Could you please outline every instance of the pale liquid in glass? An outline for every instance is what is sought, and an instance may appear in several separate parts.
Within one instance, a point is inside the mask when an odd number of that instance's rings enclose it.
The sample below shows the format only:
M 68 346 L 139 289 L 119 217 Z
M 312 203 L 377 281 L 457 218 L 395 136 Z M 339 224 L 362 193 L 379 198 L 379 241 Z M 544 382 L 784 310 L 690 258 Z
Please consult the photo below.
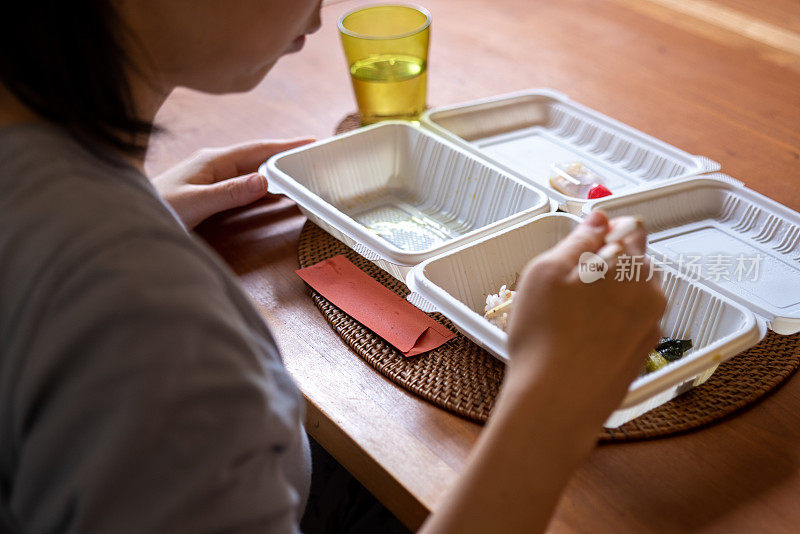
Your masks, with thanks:
M 362 123 L 367 124 L 390 119 L 416 119 L 424 111 L 426 96 L 426 64 L 422 59 L 403 55 L 380 55 L 361 60 L 351 65 L 350 70 L 355 94 L 359 105 Z

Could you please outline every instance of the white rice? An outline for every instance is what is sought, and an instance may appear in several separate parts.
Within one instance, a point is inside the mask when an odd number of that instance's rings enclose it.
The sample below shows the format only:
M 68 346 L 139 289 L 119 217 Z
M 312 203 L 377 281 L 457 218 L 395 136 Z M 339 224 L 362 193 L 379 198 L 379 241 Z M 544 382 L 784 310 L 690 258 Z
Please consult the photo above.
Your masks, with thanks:
M 508 289 L 506 285 L 503 285 L 497 294 L 489 294 L 486 298 L 486 304 L 484 309 L 485 313 L 485 318 L 493 324 L 505 331 L 507 327 L 509 314 L 513 309 L 513 302 L 503 313 L 490 316 L 489 317 L 488 312 L 504 302 L 513 301 L 516 292 Z

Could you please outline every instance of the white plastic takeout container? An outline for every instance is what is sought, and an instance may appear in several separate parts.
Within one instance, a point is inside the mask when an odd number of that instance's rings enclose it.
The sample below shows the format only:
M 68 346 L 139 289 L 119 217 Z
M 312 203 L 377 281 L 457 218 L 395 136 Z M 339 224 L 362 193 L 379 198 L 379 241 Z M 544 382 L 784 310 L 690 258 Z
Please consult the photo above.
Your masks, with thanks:
M 792 334 L 800 331 L 800 214 L 748 188 L 731 182 L 726 175 L 718 173 L 680 181 L 663 187 L 595 201 L 583 207 L 586 213 L 596 209 L 604 210 L 609 216 L 636 215 L 642 218 L 648 234 L 648 248 L 650 253 L 692 276 L 701 278 L 704 284 L 750 310 L 755 316 L 763 332 L 769 329 L 781 334 Z
M 464 334 L 503 361 L 507 359 L 507 335 L 482 317 L 486 296 L 504 285 L 513 285 L 524 263 L 558 242 L 592 209 L 604 209 L 610 216 L 639 215 L 650 233 L 648 250 L 662 270 L 662 286 L 669 302 L 661 324 L 665 336 L 693 339 L 693 348 L 680 360 L 636 380 L 619 409 L 605 422 L 607 427 L 617 427 L 707 380 L 718 364 L 757 343 L 770 328 L 781 335 L 800 331 L 800 214 L 744 187 L 741 182 L 723 174 L 696 176 L 720 168 L 714 161 L 687 153 L 548 90 L 533 90 L 428 111 L 418 124 L 390 120 L 275 155 L 259 171 L 270 178 L 270 191 L 289 195 L 312 221 L 410 287 L 408 300 L 424 311 L 440 311 Z M 565 197 L 549 187 L 550 164 L 581 161 L 609 180 L 614 195 L 593 201 Z M 762 258 L 760 278 L 752 282 L 699 276 L 677 260 L 688 253 L 736 259 L 740 255 Z M 571 213 L 550 213 L 558 206 Z
M 270 191 L 285 194 L 297 203 L 310 220 L 402 281 L 410 269 L 426 259 L 536 215 L 555 209 L 554 204 L 542 189 L 524 182 L 464 149 L 409 122 L 387 121 L 284 152 L 272 157 L 260 170 L 269 176 Z
M 586 200 L 568 196 L 550 187 L 551 164 L 581 161 L 603 177 L 614 195 L 720 169 L 719 164 L 705 157 L 692 155 L 578 103 L 552 89 L 533 89 L 429 110 L 421 118 L 421 123 L 440 135 L 458 143 L 498 166 L 546 189 L 562 210 L 579 215 Z
M 747 311 L 747 321 L 756 323 L 757 337 L 748 335 L 746 345 L 736 350 L 719 350 L 720 361 L 710 360 L 711 365 L 693 378 L 660 395 L 657 402 L 653 399 L 632 413 L 634 417 L 707 380 L 719 363 L 756 344 L 771 330 L 784 336 L 800 332 L 800 214 L 744 186 L 723 173 L 684 180 L 662 187 L 595 201 L 583 206 L 586 213 L 594 209 L 603 209 L 609 216 L 636 215 L 642 218 L 648 233 L 648 253 L 720 295 L 722 301 L 740 306 Z M 710 324 L 717 320 L 717 315 L 712 313 L 701 318 Z
M 551 213 L 538 216 L 533 219 L 426 261 L 414 268 L 408 277 L 407 283 L 418 301 L 428 301 L 428 310 L 436 310 L 447 316 L 460 331 L 503 361 L 508 361 L 507 334 L 483 318 L 486 295 L 497 292 L 501 285 L 514 285 L 520 271 L 529 260 L 548 249 L 568 234 L 581 219 L 571 214 Z M 617 427 L 689 389 L 695 377 L 754 344 L 762 337 L 759 325 L 753 314 L 738 302 L 666 265 L 662 266 L 661 283 L 668 300 L 667 308 L 660 325 L 665 335 L 693 340 L 693 348 L 681 359 L 657 371 L 640 377 L 634 382 L 620 407 L 606 422 L 606 427 Z

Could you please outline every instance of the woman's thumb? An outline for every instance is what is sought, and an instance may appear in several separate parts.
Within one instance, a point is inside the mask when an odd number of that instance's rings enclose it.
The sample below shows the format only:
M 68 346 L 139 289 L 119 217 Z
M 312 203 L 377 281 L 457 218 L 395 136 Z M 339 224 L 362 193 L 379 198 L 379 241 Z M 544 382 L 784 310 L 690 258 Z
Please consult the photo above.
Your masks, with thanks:
M 204 187 L 206 193 L 202 201 L 205 209 L 212 214 L 236 207 L 244 206 L 261 198 L 267 194 L 267 178 L 257 173 L 252 173 L 244 176 L 223 180 Z

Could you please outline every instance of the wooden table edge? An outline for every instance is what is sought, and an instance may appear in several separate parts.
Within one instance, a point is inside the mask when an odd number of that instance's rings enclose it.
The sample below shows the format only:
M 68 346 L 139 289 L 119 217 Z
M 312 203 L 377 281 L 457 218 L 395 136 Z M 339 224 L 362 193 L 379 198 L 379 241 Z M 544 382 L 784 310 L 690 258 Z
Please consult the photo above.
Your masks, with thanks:
M 338 462 L 342 465 L 406 526 L 413 531 L 418 530 L 429 514 L 429 510 L 412 492 L 397 481 L 370 453 L 362 447 L 316 404 L 304 394 L 306 402 L 306 431 L 316 441 Z

